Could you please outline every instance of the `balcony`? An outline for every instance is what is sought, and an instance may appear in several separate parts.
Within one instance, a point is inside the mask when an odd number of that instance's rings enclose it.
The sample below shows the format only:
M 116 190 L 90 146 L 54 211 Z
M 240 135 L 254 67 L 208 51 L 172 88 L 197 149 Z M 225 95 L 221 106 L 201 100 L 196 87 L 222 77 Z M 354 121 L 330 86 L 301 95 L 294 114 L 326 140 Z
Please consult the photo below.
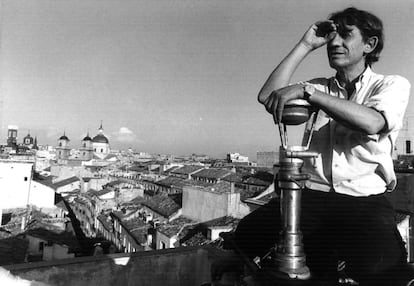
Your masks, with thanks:
M 41 262 L 9 265 L 3 267 L 10 271 L 14 275 L 24 279 L 46 283 L 48 285 L 58 286 L 62 285 L 69 286 L 80 286 L 139 285 L 166 285 L 196 286 L 210 281 L 210 265 L 219 250 L 208 246 L 206 247 L 186 247 L 153 251 L 105 255 L 89 257 L 83 257 L 45 262 Z

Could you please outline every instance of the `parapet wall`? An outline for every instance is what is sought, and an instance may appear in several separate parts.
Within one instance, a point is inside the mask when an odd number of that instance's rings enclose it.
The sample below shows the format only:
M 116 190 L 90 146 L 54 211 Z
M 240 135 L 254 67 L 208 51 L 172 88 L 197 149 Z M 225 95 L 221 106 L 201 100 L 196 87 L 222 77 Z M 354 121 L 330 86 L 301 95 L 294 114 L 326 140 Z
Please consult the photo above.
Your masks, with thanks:
M 86 286 L 133 285 L 170 286 L 168 285 L 195 286 L 200 285 L 210 280 L 210 272 L 209 249 L 201 247 L 184 247 L 180 248 L 122 254 L 117 254 L 59 260 L 48 262 L 29 263 L 13 265 L 4 267 L 13 274 L 23 279 L 34 281 L 42 282 L 52 286 Z

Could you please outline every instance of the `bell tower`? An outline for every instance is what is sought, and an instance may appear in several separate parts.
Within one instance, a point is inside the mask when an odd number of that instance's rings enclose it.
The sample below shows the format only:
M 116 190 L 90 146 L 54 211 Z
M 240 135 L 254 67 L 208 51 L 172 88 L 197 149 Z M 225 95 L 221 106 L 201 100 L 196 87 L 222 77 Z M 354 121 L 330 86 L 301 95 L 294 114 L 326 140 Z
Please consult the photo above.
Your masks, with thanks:
M 56 148 L 56 157 L 59 164 L 66 164 L 70 154 L 70 149 L 69 144 L 70 140 L 69 139 L 65 134 L 65 131 L 64 133 L 58 140 L 58 145 Z
M 82 160 L 83 161 L 88 161 L 92 159 L 93 157 L 93 152 L 92 139 L 89 135 L 89 131 L 86 136 L 83 139 L 81 143 L 80 154 L 81 152 L 80 156 Z

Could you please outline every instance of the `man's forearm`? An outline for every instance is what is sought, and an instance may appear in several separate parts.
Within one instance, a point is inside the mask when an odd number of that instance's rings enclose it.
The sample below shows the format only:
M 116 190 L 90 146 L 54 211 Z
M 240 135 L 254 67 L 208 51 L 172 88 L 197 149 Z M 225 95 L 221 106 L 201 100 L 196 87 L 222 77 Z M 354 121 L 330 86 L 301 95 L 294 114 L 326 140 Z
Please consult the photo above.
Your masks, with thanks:
M 270 94 L 274 91 L 284 87 L 288 85 L 292 76 L 296 69 L 304 58 L 309 54 L 312 48 L 300 41 L 282 61 L 270 75 L 260 91 L 258 97 L 259 102 L 263 104 Z
M 351 101 L 337 98 L 319 91 L 316 91 L 308 100 L 310 104 L 318 107 L 330 116 L 336 121 L 350 128 L 369 134 L 377 134 L 385 128 L 386 123 L 384 118 L 378 111 Z

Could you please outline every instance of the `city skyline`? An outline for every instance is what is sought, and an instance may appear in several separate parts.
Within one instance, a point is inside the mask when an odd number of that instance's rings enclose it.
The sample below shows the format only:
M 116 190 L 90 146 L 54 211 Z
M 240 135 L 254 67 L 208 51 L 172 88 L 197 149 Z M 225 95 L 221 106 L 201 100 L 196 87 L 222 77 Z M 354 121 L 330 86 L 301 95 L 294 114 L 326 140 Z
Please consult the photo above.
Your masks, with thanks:
M 276 151 L 279 143 L 278 131 L 271 118 L 257 102 L 257 93 L 271 71 L 300 38 L 309 25 L 318 20 L 325 19 L 332 12 L 351 6 L 371 11 L 383 20 L 385 28 L 385 47 L 379 62 L 372 66 L 376 72 L 387 74 L 400 74 L 414 84 L 414 60 L 410 52 L 414 44 L 413 17 L 414 3 L 407 1 L 315 1 L 124 1 L 85 1 L 71 0 L 63 1 L 37 0 L 29 1 L 1 1 L 0 28 L 0 142 L 6 141 L 7 125 L 19 125 L 19 142 L 29 132 L 38 138 L 38 144 L 56 145 L 57 140 L 64 132 L 70 138 L 73 148 L 77 148 L 85 134 L 96 135 L 101 122 L 113 149 L 126 149 L 130 147 L 137 151 L 178 155 L 196 153 L 219 157 L 236 152 L 246 155 L 255 160 L 257 151 Z M 319 76 L 329 76 L 334 73 L 328 66 L 324 49 L 320 49 L 304 61 L 294 76 L 293 81 Z M 412 119 L 413 103 L 412 99 L 406 113 Z

